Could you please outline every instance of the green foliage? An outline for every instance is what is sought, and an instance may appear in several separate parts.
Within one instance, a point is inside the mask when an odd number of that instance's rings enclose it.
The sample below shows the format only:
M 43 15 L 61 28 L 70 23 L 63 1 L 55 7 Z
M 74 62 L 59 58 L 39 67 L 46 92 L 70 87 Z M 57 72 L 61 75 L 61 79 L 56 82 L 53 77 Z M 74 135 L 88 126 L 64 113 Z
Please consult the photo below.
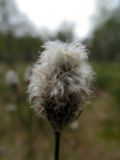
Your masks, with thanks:
M 116 123 L 116 122 L 110 119 L 108 120 L 106 120 L 102 122 L 102 126 L 103 126 L 101 133 L 101 135 L 104 139 L 108 141 L 113 140 L 117 140 L 118 141 L 119 140 L 120 142 L 120 131 L 119 122 Z
M 119 107 L 120 105 L 120 86 L 116 87 L 118 88 L 114 88 L 112 93 L 115 98 L 115 99 L 117 103 Z M 119 108 L 120 110 L 120 107 Z
M 98 16 L 98 23 L 95 27 L 91 37 L 88 41 L 88 45 L 91 52 L 91 57 L 95 60 L 103 62 L 104 61 L 120 61 L 120 44 L 119 46 L 120 38 L 120 6 L 116 8 L 110 12 L 111 11 L 107 11 L 109 12 L 106 19 L 104 15 L 103 17 L 103 13 L 99 18 Z M 103 21 L 100 23 L 99 25 L 99 21 Z
M 29 62 L 34 60 L 38 55 L 38 51 L 40 50 L 41 52 L 42 48 L 40 46 L 44 45 L 43 44 L 43 40 L 42 42 L 41 38 L 28 36 L 20 37 L 16 37 L 11 34 L 0 34 L 0 61 L 2 62 L 15 63 L 17 61 Z
M 116 102 L 116 104 L 118 104 L 119 106 L 120 102 L 120 84 L 119 86 L 120 82 L 120 75 L 119 73 L 120 67 L 119 63 L 99 63 L 99 66 L 98 63 L 95 63 L 93 64 L 95 69 L 96 75 L 97 80 L 96 78 L 97 86 L 98 88 L 108 92 L 113 96 Z

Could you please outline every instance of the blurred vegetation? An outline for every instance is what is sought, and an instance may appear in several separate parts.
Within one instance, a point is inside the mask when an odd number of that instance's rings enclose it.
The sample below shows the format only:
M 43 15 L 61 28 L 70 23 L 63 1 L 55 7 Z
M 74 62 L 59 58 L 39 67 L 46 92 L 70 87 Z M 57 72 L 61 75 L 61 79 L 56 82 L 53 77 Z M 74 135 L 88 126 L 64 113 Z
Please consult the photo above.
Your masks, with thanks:
M 0 25 L 1 23 L 0 28 L 1 31 L 0 36 L 0 61 L 9 62 L 14 61 L 22 61 L 29 62 L 34 60 L 38 55 L 38 50 L 42 52 L 42 47 L 41 47 L 46 40 L 45 40 L 43 35 L 36 36 L 31 34 L 33 34 L 30 29 L 29 24 L 27 25 L 23 23 L 20 25 L 17 16 L 18 17 L 20 17 L 20 15 L 13 12 L 14 8 L 13 6 L 12 13 L 7 11 L 10 9 L 6 9 L 6 5 L 3 2 L 2 7 L 1 14 L 2 15 L 3 10 L 4 12 Z M 120 61 L 120 44 L 119 46 L 120 38 L 120 9 L 119 0 L 118 2 L 115 7 L 114 7 L 110 10 L 111 9 L 108 10 L 105 6 L 107 5 L 104 0 L 105 7 L 104 6 L 100 7 L 100 12 L 96 17 L 95 26 L 93 30 L 92 35 L 88 38 L 84 40 L 91 53 L 91 56 L 92 60 L 104 62 L 102 61 Z M 74 30 L 74 26 L 73 24 L 64 22 L 59 28 L 56 33 L 52 35 L 48 34 L 47 37 L 47 41 L 48 39 L 55 40 L 60 40 L 64 41 L 69 42 L 73 41 L 75 39 Z M 17 21 L 18 24 L 12 24 L 11 26 L 10 18 L 11 20 L 13 16 Z M 19 33 L 20 27 L 21 25 L 22 30 L 21 36 L 19 36 Z M 0 2 L 5 1 L 7 4 L 6 0 L 0 0 L 2 1 Z M 24 28 L 26 28 L 27 32 L 25 32 Z M 102 1 L 98 3 L 100 3 L 99 6 L 102 2 Z M 11 2 L 14 0 L 10 0 Z
M 52 35 L 46 32 L 43 34 L 37 34 L 34 27 L 25 16 L 20 13 L 15 4 L 15 0 L 0 0 L 0 24 L 0 99 L 0 160 L 40 160 L 52 160 L 53 158 L 54 143 L 52 130 L 48 123 L 42 119 L 36 116 L 30 108 L 27 100 L 27 96 L 26 92 L 27 88 L 27 84 L 24 79 L 24 73 L 27 66 L 32 64 L 33 60 L 34 62 L 40 53 L 38 52 L 43 50 L 42 46 L 45 41 L 49 39 L 54 40 L 61 40 L 67 42 L 75 41 L 74 28 L 74 24 L 63 23 L 57 31 Z M 80 41 L 86 44 L 88 49 L 90 50 L 91 62 L 96 73 L 95 95 L 92 97 L 92 101 L 85 110 L 78 121 L 78 125 L 76 128 L 71 126 L 67 127 L 64 132 L 62 139 L 61 156 L 61 160 L 75 160 L 79 159 L 86 160 L 119 160 L 120 158 L 120 83 L 120 44 L 119 46 L 120 38 L 120 4 L 119 0 L 115 0 L 113 4 L 108 5 L 110 1 L 108 0 L 98 0 L 98 6 L 95 18 L 95 25 L 90 37 Z M 13 92 L 5 82 L 5 76 L 12 63 L 20 79 L 20 83 L 17 92 Z
M 87 43 L 92 54 L 91 55 L 91 56 L 93 60 L 97 60 L 98 62 L 109 61 L 120 61 L 120 44 L 119 46 L 120 38 L 120 2 L 116 0 L 114 2 L 111 4 L 109 0 L 105 0 L 103 4 L 102 3 L 104 1 L 98 1 L 100 5 L 101 4 L 102 4 L 102 7 L 100 7 L 100 12 L 98 7 L 98 13 L 99 13 L 95 18 L 95 22 L 96 24 L 92 34 L 90 38 L 88 38 Z M 110 9 L 108 3 L 109 2 L 111 6 L 111 8 Z M 112 9 L 112 5 L 113 4 L 114 7 Z M 117 2 L 116 5 L 114 3 Z M 105 2 L 105 6 L 103 5 Z
M 120 146 L 120 118 L 119 120 L 120 112 L 120 89 L 119 85 L 120 79 L 119 70 L 120 64 L 116 63 L 96 63 L 92 63 L 94 69 L 96 73 L 97 83 L 95 93 L 93 98 L 91 98 L 91 103 L 87 107 L 77 122 L 77 128 L 70 126 L 65 129 L 63 133 L 62 140 L 61 155 L 63 160 L 73 160 L 81 158 L 85 160 L 89 158 L 91 160 L 101 160 L 101 151 L 102 153 L 102 160 L 111 160 L 120 158 L 119 152 Z M 24 80 L 24 76 L 23 74 L 28 64 L 24 63 L 15 63 L 14 66 L 19 76 L 21 82 L 18 88 L 17 94 L 11 90 L 9 86 L 7 86 L 4 80 L 5 74 L 9 66 L 10 65 L 4 65 L 5 70 L 1 75 L 2 78 L 0 82 L 0 134 L 0 160 L 6 160 L 13 159 L 19 160 L 24 159 L 26 160 L 53 159 L 54 143 L 53 132 L 47 121 L 35 115 L 33 111 L 30 107 L 27 101 L 27 96 L 26 92 L 27 88 L 27 84 Z

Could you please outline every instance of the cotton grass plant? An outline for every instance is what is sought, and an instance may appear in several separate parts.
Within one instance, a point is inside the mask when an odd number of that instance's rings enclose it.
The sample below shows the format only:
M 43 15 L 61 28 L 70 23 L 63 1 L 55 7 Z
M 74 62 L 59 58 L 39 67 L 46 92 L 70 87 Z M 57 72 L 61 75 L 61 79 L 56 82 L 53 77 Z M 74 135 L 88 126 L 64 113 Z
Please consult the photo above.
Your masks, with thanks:
M 33 66 L 29 86 L 28 85 L 29 100 L 32 105 L 32 107 L 38 115 L 43 115 L 47 119 L 54 129 L 56 141 L 55 150 L 55 160 L 59 160 L 60 134 L 63 128 L 78 118 L 82 111 L 88 99 L 92 92 L 91 89 L 91 84 L 94 76 L 94 72 L 88 62 L 88 53 L 85 47 L 79 43 L 71 43 L 69 44 L 58 41 L 50 41 L 44 44 L 44 51 L 40 55 L 35 65 Z

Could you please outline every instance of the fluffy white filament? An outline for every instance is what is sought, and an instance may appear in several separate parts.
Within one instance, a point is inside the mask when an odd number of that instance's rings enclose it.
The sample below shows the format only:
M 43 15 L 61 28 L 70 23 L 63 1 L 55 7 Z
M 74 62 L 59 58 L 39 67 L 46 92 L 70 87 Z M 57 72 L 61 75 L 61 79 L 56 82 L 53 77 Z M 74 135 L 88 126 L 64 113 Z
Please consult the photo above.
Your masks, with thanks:
M 30 83 L 28 89 L 30 103 L 31 101 L 34 109 L 39 113 L 46 110 L 44 105 L 46 102 L 48 97 L 54 100 L 55 100 L 56 106 L 60 106 L 59 104 L 65 103 L 61 101 L 63 100 L 66 96 L 66 99 L 70 97 L 68 95 L 73 94 L 77 95 L 78 99 L 79 99 L 85 102 L 87 97 L 89 96 L 91 92 L 90 88 L 91 86 L 91 82 L 93 79 L 93 75 L 94 75 L 93 71 L 91 67 L 88 63 L 88 52 L 86 52 L 86 50 L 84 46 L 79 43 L 69 43 L 71 44 L 64 43 L 57 41 L 50 41 L 46 43 L 45 42 L 44 48 L 45 50 L 41 53 L 39 58 L 32 70 L 32 74 L 30 79 Z M 81 104 L 78 110 L 82 110 Z

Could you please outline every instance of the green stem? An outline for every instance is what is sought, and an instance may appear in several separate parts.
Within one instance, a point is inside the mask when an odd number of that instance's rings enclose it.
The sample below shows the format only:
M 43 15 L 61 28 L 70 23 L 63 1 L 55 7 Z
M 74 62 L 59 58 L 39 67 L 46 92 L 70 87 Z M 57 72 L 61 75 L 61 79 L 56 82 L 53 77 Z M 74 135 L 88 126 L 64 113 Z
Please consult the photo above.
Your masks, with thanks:
M 55 133 L 55 160 L 59 160 L 60 146 L 60 139 L 61 135 L 60 131 L 58 132 L 57 130 Z

